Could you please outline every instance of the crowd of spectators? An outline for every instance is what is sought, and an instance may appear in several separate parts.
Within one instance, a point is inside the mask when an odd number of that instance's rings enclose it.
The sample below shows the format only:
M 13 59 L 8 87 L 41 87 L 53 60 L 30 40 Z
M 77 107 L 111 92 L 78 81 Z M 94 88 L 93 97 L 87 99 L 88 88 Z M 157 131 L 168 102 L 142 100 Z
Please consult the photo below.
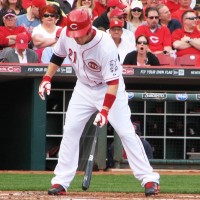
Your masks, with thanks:
M 120 63 L 125 64 L 142 66 L 143 65 L 160 65 L 158 54 L 165 54 L 174 58 L 189 54 L 194 54 L 200 57 L 200 9 L 194 0 L 103 0 L 0 0 L 0 61 L 12 62 L 8 59 L 3 59 L 6 52 L 6 57 L 11 51 L 8 49 L 13 48 L 16 55 L 18 55 L 16 39 L 18 34 L 25 34 L 24 38 L 28 41 L 28 47 L 23 50 L 25 56 L 29 48 L 35 52 L 39 63 L 48 63 L 53 52 L 53 47 L 59 38 L 59 34 L 63 27 L 67 26 L 67 16 L 69 12 L 75 8 L 86 9 L 90 14 L 94 27 L 108 33 L 116 45 L 118 50 Z M 70 64 L 70 60 L 67 57 L 63 63 Z M 23 59 L 14 59 L 15 61 L 24 62 Z

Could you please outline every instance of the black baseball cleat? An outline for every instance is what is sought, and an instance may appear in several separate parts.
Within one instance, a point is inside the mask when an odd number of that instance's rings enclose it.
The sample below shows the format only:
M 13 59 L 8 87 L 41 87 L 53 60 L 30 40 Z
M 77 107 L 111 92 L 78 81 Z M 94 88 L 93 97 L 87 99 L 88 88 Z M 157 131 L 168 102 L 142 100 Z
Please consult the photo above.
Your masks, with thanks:
M 67 194 L 63 186 L 59 184 L 55 184 L 48 190 L 48 194 L 51 195 L 66 195 Z
M 148 196 L 157 195 L 159 193 L 160 189 L 160 185 L 158 183 L 154 182 L 149 182 L 145 184 L 145 195 Z

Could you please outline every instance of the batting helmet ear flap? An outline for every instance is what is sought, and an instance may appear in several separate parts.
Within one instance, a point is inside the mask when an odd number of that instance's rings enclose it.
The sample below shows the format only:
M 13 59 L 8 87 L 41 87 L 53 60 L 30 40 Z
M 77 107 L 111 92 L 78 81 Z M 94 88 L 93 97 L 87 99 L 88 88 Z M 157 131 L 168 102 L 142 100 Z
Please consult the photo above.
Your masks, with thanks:
M 67 19 L 67 24 L 66 35 L 69 37 L 75 38 L 76 37 L 81 37 L 87 34 L 90 29 L 91 31 L 92 25 L 91 19 L 89 15 L 89 14 L 86 10 L 82 9 L 75 9 L 68 14 Z

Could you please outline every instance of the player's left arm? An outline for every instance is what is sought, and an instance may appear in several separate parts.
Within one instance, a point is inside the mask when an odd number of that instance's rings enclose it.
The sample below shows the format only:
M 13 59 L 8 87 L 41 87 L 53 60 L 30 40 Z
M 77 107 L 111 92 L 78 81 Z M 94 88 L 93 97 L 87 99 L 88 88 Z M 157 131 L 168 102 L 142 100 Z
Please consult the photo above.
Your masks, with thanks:
M 103 105 L 101 112 L 98 113 L 95 119 L 93 124 L 95 125 L 99 124 L 100 126 L 101 127 L 107 124 L 108 122 L 108 115 L 109 111 L 113 104 L 116 98 L 117 92 L 118 91 L 119 79 L 117 79 L 107 82 L 108 88 L 105 95 Z

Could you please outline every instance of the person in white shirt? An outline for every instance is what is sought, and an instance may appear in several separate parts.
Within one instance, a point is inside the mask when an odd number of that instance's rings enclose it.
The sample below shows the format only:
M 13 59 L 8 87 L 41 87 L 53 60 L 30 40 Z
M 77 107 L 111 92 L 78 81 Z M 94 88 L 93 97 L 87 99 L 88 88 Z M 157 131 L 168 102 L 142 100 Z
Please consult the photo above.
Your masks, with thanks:
M 114 20 L 116 20 L 121 21 L 123 26 L 122 28 L 122 32 L 120 41 L 121 41 L 119 46 L 118 44 L 118 50 L 120 59 L 120 63 L 122 64 L 127 53 L 132 52 L 130 51 L 136 50 L 135 37 L 134 33 L 133 32 L 128 30 L 124 28 L 123 29 L 124 25 L 126 16 L 127 14 L 121 9 L 117 8 L 113 10 L 112 10 L 110 14 L 110 23 Z M 111 36 L 111 33 L 109 29 L 106 32 L 110 34 Z
M 124 38 L 122 38 L 123 30 L 123 22 L 119 20 L 112 20 L 110 23 L 110 27 L 109 32 L 117 47 L 119 56 L 119 60 L 122 65 L 124 60 L 124 59 L 127 54 L 132 51 L 135 50 L 135 44 L 131 43 L 130 42 L 128 39 Z

